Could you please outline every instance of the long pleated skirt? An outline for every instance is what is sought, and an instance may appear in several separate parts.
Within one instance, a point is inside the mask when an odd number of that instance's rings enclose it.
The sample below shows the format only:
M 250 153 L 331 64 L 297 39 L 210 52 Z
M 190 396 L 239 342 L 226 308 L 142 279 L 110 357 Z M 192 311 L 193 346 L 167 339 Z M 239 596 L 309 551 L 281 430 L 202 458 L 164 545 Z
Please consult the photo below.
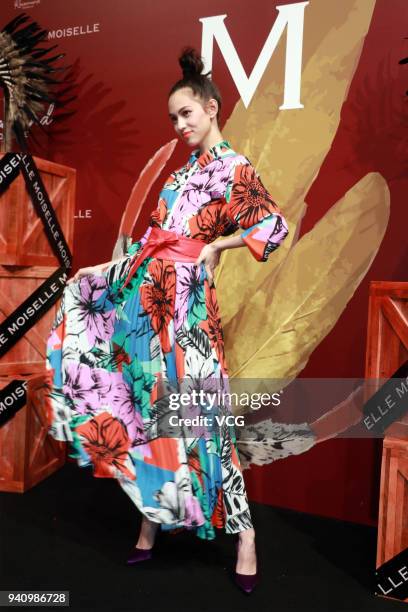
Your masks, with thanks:
M 55 439 L 70 442 L 70 454 L 81 467 L 92 466 L 94 477 L 115 478 L 142 514 L 161 525 L 161 529 L 175 532 L 182 528 L 193 530 L 199 538 L 214 539 L 216 527 L 233 534 L 252 527 L 252 523 L 232 419 L 221 419 L 231 414 L 228 398 L 229 388 L 222 329 L 215 287 L 209 286 L 204 266 L 149 257 L 142 263 L 125 289 L 120 290 L 130 268 L 131 249 L 128 260 L 111 264 L 102 274 L 84 276 L 77 282 L 66 285 L 47 342 L 47 386 L 46 401 L 49 432 Z M 181 419 L 187 416 L 200 418 L 193 427 Z M 181 393 L 196 400 L 181 406 Z M 134 252 L 141 247 L 136 242 Z

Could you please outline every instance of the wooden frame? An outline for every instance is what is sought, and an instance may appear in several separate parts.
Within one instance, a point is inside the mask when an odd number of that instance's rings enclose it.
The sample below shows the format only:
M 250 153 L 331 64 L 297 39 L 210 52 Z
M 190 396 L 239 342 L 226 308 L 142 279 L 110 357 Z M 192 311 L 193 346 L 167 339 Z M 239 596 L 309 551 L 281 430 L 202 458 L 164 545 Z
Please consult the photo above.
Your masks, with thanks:
M 46 342 L 59 305 L 59 299 L 0 360 L 0 385 L 3 389 L 12 379 L 24 379 L 28 380 L 25 406 L 0 428 L 0 491 L 24 492 L 56 470 L 65 463 L 67 452 L 66 443 L 54 440 L 48 433 L 44 395 L 45 388 Z M 3 321 L 34 292 L 61 265 L 50 245 L 41 220 L 37 214 L 26 189 L 24 178 L 21 172 L 1 197 L 0 220 L 0 310 Z M 53 162 L 33 157 L 71 252 L 73 251 L 73 241 L 76 170 Z
M 408 417 L 406 413 L 400 420 L 389 427 L 383 441 L 380 488 L 376 567 L 377 568 L 408 547 Z M 366 362 L 366 378 L 389 378 L 408 358 L 408 282 L 373 281 L 370 285 Z

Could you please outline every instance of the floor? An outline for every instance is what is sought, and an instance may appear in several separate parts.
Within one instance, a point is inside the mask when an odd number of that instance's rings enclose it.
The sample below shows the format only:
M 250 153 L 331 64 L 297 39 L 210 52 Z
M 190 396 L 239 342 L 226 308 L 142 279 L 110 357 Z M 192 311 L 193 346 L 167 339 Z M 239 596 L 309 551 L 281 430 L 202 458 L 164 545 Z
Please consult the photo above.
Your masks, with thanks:
M 203 541 L 192 534 L 184 532 L 173 535 L 161 533 L 156 545 L 154 559 L 135 566 L 126 566 L 124 560 L 137 538 L 141 516 L 115 480 L 93 478 L 91 468 L 82 468 L 68 462 L 62 469 L 23 494 L 0 493 L 0 562 L 1 590 L 64 590 L 70 593 L 70 608 L 76 610 L 152 611 L 165 609 L 226 611 L 253 610 L 336 612 L 408 610 L 408 604 L 375 596 L 372 580 L 375 564 L 376 530 L 372 528 L 304 514 L 254 503 L 250 505 L 256 530 L 261 582 L 251 595 L 246 595 L 238 590 L 231 578 L 235 552 L 232 538 L 219 529 L 215 540 Z

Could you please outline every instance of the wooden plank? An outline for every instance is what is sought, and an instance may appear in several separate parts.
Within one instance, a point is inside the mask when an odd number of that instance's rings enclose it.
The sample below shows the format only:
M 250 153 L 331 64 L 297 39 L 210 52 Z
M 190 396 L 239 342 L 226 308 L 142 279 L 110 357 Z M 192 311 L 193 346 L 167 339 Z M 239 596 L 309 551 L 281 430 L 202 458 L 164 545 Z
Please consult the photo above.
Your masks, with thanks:
M 401 421 L 393 423 L 383 441 L 379 505 L 376 568 L 396 555 L 408 546 L 408 420 L 404 417 Z M 370 285 L 367 332 L 366 369 L 366 378 L 388 378 L 405 362 L 408 349 L 408 282 L 372 281 Z

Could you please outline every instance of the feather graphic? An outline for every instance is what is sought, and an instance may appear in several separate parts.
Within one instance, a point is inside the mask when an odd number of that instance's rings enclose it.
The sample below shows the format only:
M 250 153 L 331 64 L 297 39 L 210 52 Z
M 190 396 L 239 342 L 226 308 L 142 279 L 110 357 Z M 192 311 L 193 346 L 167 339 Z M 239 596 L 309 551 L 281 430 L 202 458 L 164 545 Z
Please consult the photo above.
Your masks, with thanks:
M 112 259 L 120 258 L 125 254 L 132 241 L 131 235 L 145 203 L 151 188 L 171 156 L 177 143 L 177 139 L 173 139 L 161 147 L 148 162 L 141 172 L 132 189 L 131 194 L 125 208 L 119 227 L 118 237 L 113 250 L 113 255 Z
M 224 136 L 255 165 L 266 186 L 288 221 L 289 235 L 267 262 L 261 264 L 238 248 L 224 251 L 215 275 L 231 384 L 244 383 L 246 378 L 257 379 L 260 393 L 267 382 L 268 392 L 274 392 L 270 385 L 275 382 L 277 390 L 286 386 L 304 368 L 310 355 L 335 324 L 371 265 L 386 230 L 389 214 L 389 192 L 381 176 L 370 174 L 346 194 L 307 235 L 299 241 L 302 220 L 307 210 L 305 199 L 331 146 L 340 121 L 340 112 L 356 68 L 375 5 L 374 0 L 363 3 L 351 0 L 329 6 L 324 0 L 316 0 L 308 7 L 309 17 L 317 25 L 304 40 L 301 98 L 305 108 L 281 112 L 279 107 L 283 99 L 283 81 L 276 78 L 285 60 L 283 44 L 278 46 L 248 109 L 239 100 L 223 131 Z M 354 400 L 350 397 L 315 423 L 291 424 L 273 423 L 271 419 L 251 425 L 252 440 L 247 425 L 238 446 L 243 466 L 267 464 L 290 455 L 305 452 L 315 444 L 338 434 L 360 418 L 358 408 L 349 406 Z
M 305 196 L 318 173 L 335 135 L 340 121 L 340 111 L 355 71 L 374 8 L 375 0 L 350 0 L 333 4 L 320 0 L 316 0 L 307 7 L 309 20 L 314 20 L 315 26 L 304 41 L 301 98 L 304 109 L 278 110 L 284 96 L 282 79 L 278 77 L 285 62 L 285 46 L 278 45 L 247 110 L 239 100 L 223 129 L 223 134 L 232 144 L 235 149 L 248 157 L 262 177 L 263 182 L 288 221 L 289 234 L 282 245 L 263 263 L 257 262 L 242 249 L 228 249 L 222 253 L 220 262 L 215 271 L 215 281 L 223 325 L 229 321 L 267 278 L 272 281 L 289 251 L 297 242 L 302 220 L 306 212 Z
M 247 426 L 245 429 L 245 439 L 237 439 L 240 461 L 242 469 L 246 469 L 253 465 L 265 465 L 277 460 L 285 458 L 291 455 L 296 455 L 305 452 L 315 445 L 316 439 L 313 431 L 307 423 L 295 424 L 274 423 L 268 419 L 253 426 Z
M 66 55 L 61 53 L 49 58 L 43 58 L 46 54 L 55 49 L 56 45 L 47 48 L 37 47 L 38 43 L 47 43 L 47 30 L 43 29 L 26 14 L 22 13 L 7 24 L 0 32 L 0 86 L 4 92 L 4 140 L 3 147 L 6 152 L 10 151 L 11 143 L 11 137 L 12 131 L 22 152 L 27 150 L 26 141 L 29 128 L 34 123 L 44 130 L 39 115 L 46 103 L 62 107 L 74 98 L 62 99 L 71 89 L 72 84 L 67 78 L 63 81 L 69 86 L 64 91 L 57 93 L 50 90 L 63 82 L 50 77 L 52 73 L 65 70 L 69 67 L 55 67 L 54 63 Z
M 244 430 L 238 429 L 237 443 L 242 467 L 246 469 L 253 465 L 265 465 L 277 460 L 305 452 L 317 444 L 338 436 L 360 422 L 363 416 L 363 407 L 365 402 L 373 393 L 373 381 L 366 379 L 363 384 L 349 394 L 347 398 L 337 404 L 311 423 L 289 423 L 274 422 L 270 419 L 264 419 L 246 426 Z
M 347 192 L 345 196 L 292 248 L 271 284 L 268 277 L 247 302 L 224 328 L 225 344 L 231 377 L 254 379 L 269 379 L 271 392 L 282 387 L 281 380 L 276 381 L 277 389 L 273 389 L 274 379 L 292 380 L 305 366 L 312 352 L 333 327 L 370 267 L 382 241 L 389 220 L 389 189 L 383 177 L 376 173 L 369 173 Z M 251 337 L 251 344 L 242 341 L 242 337 Z

